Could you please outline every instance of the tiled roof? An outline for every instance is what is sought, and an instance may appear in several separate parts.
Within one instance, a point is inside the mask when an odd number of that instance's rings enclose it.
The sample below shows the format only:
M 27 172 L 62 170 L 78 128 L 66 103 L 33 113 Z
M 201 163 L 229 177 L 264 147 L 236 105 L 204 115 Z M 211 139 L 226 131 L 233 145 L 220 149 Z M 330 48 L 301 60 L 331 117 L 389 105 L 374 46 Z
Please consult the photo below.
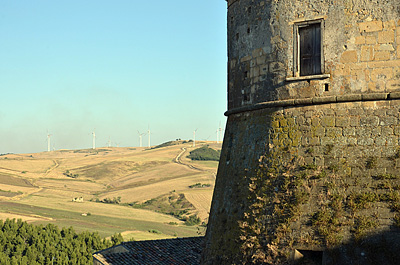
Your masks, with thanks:
M 94 264 L 114 265 L 131 264 L 139 264 L 176 265 L 180 264 L 184 265 L 189 264 L 191 265 L 200 264 L 200 259 L 202 248 L 202 244 L 204 237 L 190 237 L 188 238 L 165 239 L 159 240 L 136 241 L 126 242 L 108 249 L 97 252 L 93 255 L 94 259 Z

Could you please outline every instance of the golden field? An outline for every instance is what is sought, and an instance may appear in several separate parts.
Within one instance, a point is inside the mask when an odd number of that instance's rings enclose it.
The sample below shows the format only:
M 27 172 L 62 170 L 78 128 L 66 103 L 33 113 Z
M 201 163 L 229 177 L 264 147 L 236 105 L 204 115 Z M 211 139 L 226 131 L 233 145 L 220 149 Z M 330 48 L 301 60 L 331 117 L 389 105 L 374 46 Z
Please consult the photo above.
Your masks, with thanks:
M 30 154 L 9 154 L 0 156 L 0 219 L 13 218 L 20 218 L 31 223 L 53 223 L 61 227 L 72 226 L 78 231 L 97 231 L 103 236 L 109 236 L 117 232 L 122 233 L 125 240 L 137 240 L 178 237 L 195 236 L 204 232 L 204 227 L 184 225 L 184 222 L 171 215 L 161 213 L 156 210 L 149 210 L 138 207 L 131 207 L 153 199 L 166 200 L 175 196 L 183 196 L 192 205 L 187 215 L 195 214 L 203 220 L 207 221 L 218 163 L 211 161 L 192 161 L 186 157 L 190 151 L 205 145 L 217 150 L 221 148 L 221 144 L 213 142 L 197 142 L 194 148 L 190 142 L 178 141 L 169 146 L 151 149 L 147 148 L 105 148 L 78 150 L 63 150 Z M 101 200 L 119 198 L 120 204 L 101 203 Z M 196 183 L 207 184 L 207 186 L 199 188 L 189 188 Z M 73 199 L 82 197 L 83 202 L 74 202 Z

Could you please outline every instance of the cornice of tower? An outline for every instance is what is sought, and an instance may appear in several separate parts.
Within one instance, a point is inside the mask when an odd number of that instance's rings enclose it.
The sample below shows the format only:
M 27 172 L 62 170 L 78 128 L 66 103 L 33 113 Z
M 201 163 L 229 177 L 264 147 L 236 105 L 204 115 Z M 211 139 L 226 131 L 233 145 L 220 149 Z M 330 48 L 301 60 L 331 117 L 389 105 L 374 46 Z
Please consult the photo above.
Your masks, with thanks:
M 228 5 L 228 9 L 233 3 L 240 1 L 238 0 L 226 0 Z

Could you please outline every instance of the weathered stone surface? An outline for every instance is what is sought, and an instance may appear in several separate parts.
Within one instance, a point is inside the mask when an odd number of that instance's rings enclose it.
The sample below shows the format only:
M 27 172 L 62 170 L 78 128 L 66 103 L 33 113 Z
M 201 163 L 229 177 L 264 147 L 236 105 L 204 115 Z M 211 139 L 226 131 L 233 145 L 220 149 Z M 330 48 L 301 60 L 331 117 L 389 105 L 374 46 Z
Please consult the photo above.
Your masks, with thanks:
M 369 22 L 365 22 L 359 23 L 359 27 L 361 32 L 372 32 L 381 31 L 383 29 L 383 25 L 382 21 L 367 21 Z
M 376 1 L 290 1 L 228 0 L 228 119 L 208 225 L 203 260 L 203 264 L 245 264 L 266 254 L 264 262 L 257 260 L 252 263 L 280 264 L 269 260 L 272 253 L 284 252 L 283 256 L 290 256 L 288 249 L 325 251 L 323 264 L 395 264 L 400 258 L 388 259 L 385 253 L 391 252 L 394 258 L 400 255 L 400 231 L 398 227 L 400 212 L 400 161 L 399 141 L 400 137 L 400 38 L 400 16 L 398 0 Z M 296 31 L 301 23 L 323 19 L 323 59 L 322 73 L 314 76 L 299 76 L 296 39 Z M 301 198 L 295 197 L 283 203 L 284 195 L 306 192 L 308 200 L 296 206 L 297 215 L 292 218 L 281 218 L 280 212 L 288 211 L 292 202 Z M 275 183 L 274 189 L 267 190 L 268 180 L 273 180 L 273 175 L 256 175 L 263 166 L 268 174 L 278 174 L 282 181 Z M 318 215 L 326 213 L 327 222 L 320 231 L 314 221 Z M 286 167 L 292 160 L 297 158 L 299 164 L 293 172 Z M 332 237 L 340 241 L 336 249 L 329 241 Z M 266 158 L 277 154 L 273 161 L 266 162 L 259 157 Z M 289 188 L 281 194 L 275 193 L 286 184 Z M 276 194 L 275 200 L 265 204 L 271 194 Z M 269 244 L 270 237 L 277 237 L 273 245 Z M 294 176 L 295 182 L 284 182 Z M 296 181 L 306 181 L 296 187 Z M 376 251 L 377 247 L 386 251 Z M 331 233 L 324 237 L 323 233 Z

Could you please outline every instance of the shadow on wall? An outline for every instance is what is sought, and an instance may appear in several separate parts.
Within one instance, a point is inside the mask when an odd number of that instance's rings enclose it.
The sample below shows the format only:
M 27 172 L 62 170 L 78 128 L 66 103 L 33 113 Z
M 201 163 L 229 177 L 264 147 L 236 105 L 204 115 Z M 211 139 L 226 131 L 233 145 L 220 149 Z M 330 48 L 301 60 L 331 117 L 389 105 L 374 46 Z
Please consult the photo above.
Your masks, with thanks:
M 384 232 L 378 233 L 350 243 L 341 245 L 335 248 L 324 251 L 296 250 L 295 249 L 293 258 L 297 260 L 293 264 L 321 265 L 375 265 L 379 264 L 392 265 L 400 264 L 400 231 L 386 231 Z

